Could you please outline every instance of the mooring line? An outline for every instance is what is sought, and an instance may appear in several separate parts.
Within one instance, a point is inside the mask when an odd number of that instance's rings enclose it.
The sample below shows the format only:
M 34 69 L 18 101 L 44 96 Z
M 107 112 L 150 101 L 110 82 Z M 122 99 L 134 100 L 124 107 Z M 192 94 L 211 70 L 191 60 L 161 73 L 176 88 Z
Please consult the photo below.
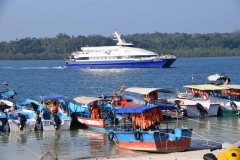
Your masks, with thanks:
M 40 155 L 39 155 L 33 151 L 22 145 L 21 143 L 17 142 L 10 137 L 12 136 L 9 136 L 0 131 L 1 134 L 7 137 L 12 141 L 19 145 L 28 151 L 35 155 L 39 158 L 40 158 Z
M 210 125 L 211 125 L 216 128 L 218 128 L 223 130 L 230 131 L 237 134 L 240 134 L 240 132 L 239 131 L 235 131 L 230 129 L 223 128 L 216 125 L 213 124 L 215 123 L 210 123 Z M 189 120 L 196 121 L 196 122 L 204 124 L 209 124 L 207 122 L 204 122 L 196 120 L 189 118 Z

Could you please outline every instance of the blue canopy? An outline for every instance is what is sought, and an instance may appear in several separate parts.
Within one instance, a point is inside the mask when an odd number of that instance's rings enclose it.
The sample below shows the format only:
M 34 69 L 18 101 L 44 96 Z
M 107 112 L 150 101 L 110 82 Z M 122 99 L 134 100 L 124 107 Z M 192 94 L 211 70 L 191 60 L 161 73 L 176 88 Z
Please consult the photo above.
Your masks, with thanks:
M 69 98 L 65 95 L 48 95 L 46 96 L 40 96 L 40 99 L 43 100 L 54 100 L 63 99 L 67 99 Z
M 165 106 L 159 105 L 157 106 L 142 106 L 128 107 L 120 108 L 115 110 L 116 115 L 117 114 L 121 114 L 136 113 L 141 113 L 145 111 L 152 110 L 154 108 L 159 108 L 161 110 L 176 110 L 176 107 L 172 106 Z

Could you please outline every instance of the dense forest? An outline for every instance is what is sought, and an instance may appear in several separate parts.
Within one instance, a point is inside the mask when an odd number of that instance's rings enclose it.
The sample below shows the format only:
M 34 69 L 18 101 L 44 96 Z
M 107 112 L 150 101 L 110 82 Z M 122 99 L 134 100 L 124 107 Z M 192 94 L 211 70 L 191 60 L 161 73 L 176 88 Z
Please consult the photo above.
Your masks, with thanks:
M 205 57 L 228 56 L 240 56 L 240 30 L 236 30 L 231 33 L 220 33 L 198 34 L 175 33 L 171 34 L 155 32 L 155 33 L 130 34 L 120 36 L 127 42 L 132 42 L 136 47 L 141 48 L 155 52 L 159 54 L 173 54 L 179 57 Z M 81 47 L 86 46 L 105 46 L 116 45 L 116 41 L 113 41 L 113 37 L 104 37 L 100 35 L 93 35 L 85 37 L 80 35 L 76 37 L 67 35 L 68 34 L 59 33 L 56 37 L 52 38 L 32 38 L 28 37 L 23 39 L 17 39 L 13 41 L 7 42 L 0 42 L 0 60 L 32 60 L 63 59 L 69 55 L 76 50 L 80 50 Z

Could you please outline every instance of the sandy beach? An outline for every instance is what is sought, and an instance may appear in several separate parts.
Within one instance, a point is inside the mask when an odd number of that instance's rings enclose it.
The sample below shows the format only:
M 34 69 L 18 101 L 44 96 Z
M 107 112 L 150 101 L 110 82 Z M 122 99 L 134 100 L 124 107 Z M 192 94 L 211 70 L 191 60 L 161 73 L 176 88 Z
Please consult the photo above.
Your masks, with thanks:
M 205 149 L 203 150 L 179 152 L 170 153 L 166 154 L 152 153 L 141 153 L 138 155 L 127 155 L 123 156 L 115 155 L 117 156 L 100 157 L 90 158 L 87 160 L 107 160 L 111 159 L 118 160 L 126 160 L 130 159 L 139 160 L 203 160 L 203 155 L 207 153 L 213 153 L 217 158 L 218 154 L 219 154 L 225 150 L 216 150 L 212 152 L 208 149 Z

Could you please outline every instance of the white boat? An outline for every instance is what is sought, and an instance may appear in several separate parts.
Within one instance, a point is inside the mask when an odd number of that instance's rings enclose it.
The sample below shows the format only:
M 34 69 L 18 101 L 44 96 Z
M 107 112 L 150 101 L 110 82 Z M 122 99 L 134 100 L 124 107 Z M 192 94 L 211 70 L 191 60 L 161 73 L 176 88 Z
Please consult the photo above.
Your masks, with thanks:
M 169 55 L 159 55 L 153 52 L 139 48 L 134 47 L 134 44 L 130 43 L 126 43 L 124 39 L 121 39 L 121 36 L 115 31 L 113 34 L 115 35 L 113 40 L 117 41 L 116 46 L 82 47 L 80 51 L 76 51 L 72 53 L 69 57 L 65 59 L 67 68 L 153 68 L 166 67 L 170 67 L 172 63 L 176 60 L 176 56 L 168 54 Z
M 37 115 L 34 111 L 26 109 L 20 109 L 16 110 L 9 112 L 8 117 L 8 121 L 10 129 L 10 131 L 26 131 L 35 130 L 36 124 L 36 119 Z
M 218 116 L 239 116 L 240 114 L 240 85 L 236 84 L 229 84 L 231 80 L 228 76 L 224 75 L 225 73 L 221 74 L 222 75 L 217 74 L 211 75 L 207 77 L 207 83 L 210 84 L 217 85 L 224 88 L 219 92 L 214 92 L 211 97 L 211 99 L 217 99 L 218 102 L 219 100 L 220 106 L 218 113 Z
M 72 119 L 67 113 L 64 109 L 64 108 L 68 108 L 61 105 L 65 103 L 65 101 L 68 101 L 68 100 L 67 96 L 63 95 L 48 95 L 46 96 L 40 96 L 41 104 L 42 104 L 40 107 L 40 113 L 39 117 L 41 118 L 41 123 L 37 126 L 38 130 L 50 131 L 51 130 L 70 130 L 70 127 Z M 63 103 L 60 103 L 60 101 L 64 101 Z
M 220 86 L 209 84 L 203 84 L 201 85 L 191 85 L 183 86 L 188 89 L 187 90 L 186 92 L 178 92 L 178 94 L 177 98 L 173 99 L 169 99 L 169 101 L 175 102 L 175 105 L 180 107 L 185 110 L 184 111 L 184 115 L 188 117 L 211 116 L 217 116 L 220 103 L 219 99 L 211 95 L 216 92 L 219 92 L 225 88 Z

